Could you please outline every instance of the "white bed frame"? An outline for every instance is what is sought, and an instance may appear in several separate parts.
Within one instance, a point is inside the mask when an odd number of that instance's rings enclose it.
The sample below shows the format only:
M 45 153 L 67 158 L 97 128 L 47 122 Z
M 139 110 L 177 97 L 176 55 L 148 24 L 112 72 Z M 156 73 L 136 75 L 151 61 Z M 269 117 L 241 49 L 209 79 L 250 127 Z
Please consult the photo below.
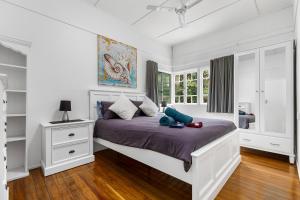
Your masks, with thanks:
M 240 155 L 239 136 L 237 131 L 232 131 L 232 132 L 214 141 L 192 153 L 192 164 L 191 169 L 187 172 L 184 171 L 183 165 L 183 161 L 174 158 L 160 153 L 149 150 L 136 148 L 120 145 L 98 138 L 94 138 L 94 142 L 108 148 L 118 152 L 154 168 L 192 185 L 192 200 L 207 200 L 214 199 L 239 164 L 240 162 Z M 96 101 L 115 101 L 122 92 L 97 90 L 98 91 L 92 90 L 90 93 L 90 119 L 97 120 Z M 145 93 L 123 92 L 128 97 L 133 100 L 143 100 Z

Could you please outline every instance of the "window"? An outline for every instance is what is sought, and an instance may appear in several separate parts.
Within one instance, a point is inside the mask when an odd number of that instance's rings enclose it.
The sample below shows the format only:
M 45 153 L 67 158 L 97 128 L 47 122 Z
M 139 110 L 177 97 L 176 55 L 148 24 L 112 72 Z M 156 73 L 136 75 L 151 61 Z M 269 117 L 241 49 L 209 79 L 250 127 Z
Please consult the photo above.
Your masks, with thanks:
M 167 103 L 171 103 L 171 74 L 166 73 L 162 72 L 158 72 L 158 95 L 159 105 L 162 101 L 166 101 Z
M 178 75 L 175 75 L 175 103 L 184 103 L 184 75 L 182 74 Z
M 200 102 L 204 104 L 206 104 L 208 101 L 209 85 L 209 68 L 204 68 L 200 70 L 201 77 L 200 78 L 200 83 L 201 81 L 200 87 L 201 85 L 200 90 L 200 97 L 201 101 Z
M 175 77 L 175 103 L 180 103 L 193 104 L 198 103 L 205 104 L 208 102 L 209 84 L 209 69 L 210 68 L 206 67 L 204 68 L 200 68 L 200 70 L 199 71 L 189 72 L 181 74 L 176 74 Z M 199 94 L 198 91 L 198 87 L 199 89 Z
M 198 96 L 197 91 L 197 72 L 192 72 L 194 73 L 187 73 L 186 78 L 187 76 L 187 98 L 186 103 L 197 103 L 197 94 Z
M 197 103 L 198 97 L 197 88 L 198 81 L 197 72 L 192 72 L 188 73 L 175 75 L 175 103 Z

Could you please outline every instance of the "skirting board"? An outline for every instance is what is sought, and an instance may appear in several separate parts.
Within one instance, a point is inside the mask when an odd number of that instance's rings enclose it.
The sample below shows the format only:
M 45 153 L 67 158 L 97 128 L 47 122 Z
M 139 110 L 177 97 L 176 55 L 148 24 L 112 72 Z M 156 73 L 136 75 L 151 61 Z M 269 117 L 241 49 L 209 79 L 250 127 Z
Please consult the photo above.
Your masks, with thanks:
M 95 160 L 95 156 L 93 155 L 91 156 L 87 156 L 82 158 L 71 160 L 67 162 L 64 162 L 60 164 L 54 165 L 50 167 L 45 167 L 45 164 L 41 160 L 42 169 L 45 177 L 46 176 L 51 175 L 65 170 L 69 169 L 85 164 L 92 162 Z

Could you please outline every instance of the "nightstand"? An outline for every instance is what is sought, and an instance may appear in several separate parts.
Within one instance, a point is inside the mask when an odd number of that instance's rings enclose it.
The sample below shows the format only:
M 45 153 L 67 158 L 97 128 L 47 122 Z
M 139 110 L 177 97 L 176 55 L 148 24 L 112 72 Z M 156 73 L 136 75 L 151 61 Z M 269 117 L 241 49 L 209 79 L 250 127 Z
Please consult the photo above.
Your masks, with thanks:
M 81 165 L 89 163 L 94 161 L 93 148 L 93 129 L 94 121 L 90 120 L 85 120 L 78 122 L 74 122 L 54 124 L 48 123 L 41 123 L 42 129 L 42 158 L 41 163 L 44 174 L 46 176 L 62 171 Z

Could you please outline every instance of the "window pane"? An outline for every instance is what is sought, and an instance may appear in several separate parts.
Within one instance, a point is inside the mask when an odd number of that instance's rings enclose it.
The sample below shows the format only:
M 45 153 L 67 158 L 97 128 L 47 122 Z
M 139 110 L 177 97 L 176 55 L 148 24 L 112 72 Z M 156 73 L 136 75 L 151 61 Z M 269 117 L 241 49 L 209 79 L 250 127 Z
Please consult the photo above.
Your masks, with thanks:
M 207 95 L 208 94 L 209 86 L 209 79 L 204 79 L 203 82 L 203 95 Z
M 184 103 L 184 96 L 180 96 L 180 103 Z
M 191 103 L 191 99 L 192 97 L 191 96 L 187 96 L 187 103 Z
M 197 80 L 197 72 L 193 72 L 195 73 L 192 73 L 192 78 L 193 80 Z
M 179 75 L 177 75 L 175 76 L 175 80 L 177 83 L 180 79 L 179 80 Z
M 208 68 L 207 70 L 203 70 L 203 72 L 202 77 L 205 78 L 209 78 Z
M 197 95 L 197 81 L 188 81 L 187 84 L 187 95 Z
M 184 79 L 184 75 L 180 75 L 180 81 L 183 81 Z
M 197 103 L 197 96 L 193 96 L 192 99 L 192 103 Z
M 175 103 L 178 103 L 179 101 L 179 97 L 175 96 Z
M 191 80 L 192 76 L 192 74 L 188 73 L 187 76 L 187 80 Z
M 185 95 L 183 94 L 184 86 L 183 82 L 177 82 L 179 83 L 175 83 L 175 94 L 178 95 Z

